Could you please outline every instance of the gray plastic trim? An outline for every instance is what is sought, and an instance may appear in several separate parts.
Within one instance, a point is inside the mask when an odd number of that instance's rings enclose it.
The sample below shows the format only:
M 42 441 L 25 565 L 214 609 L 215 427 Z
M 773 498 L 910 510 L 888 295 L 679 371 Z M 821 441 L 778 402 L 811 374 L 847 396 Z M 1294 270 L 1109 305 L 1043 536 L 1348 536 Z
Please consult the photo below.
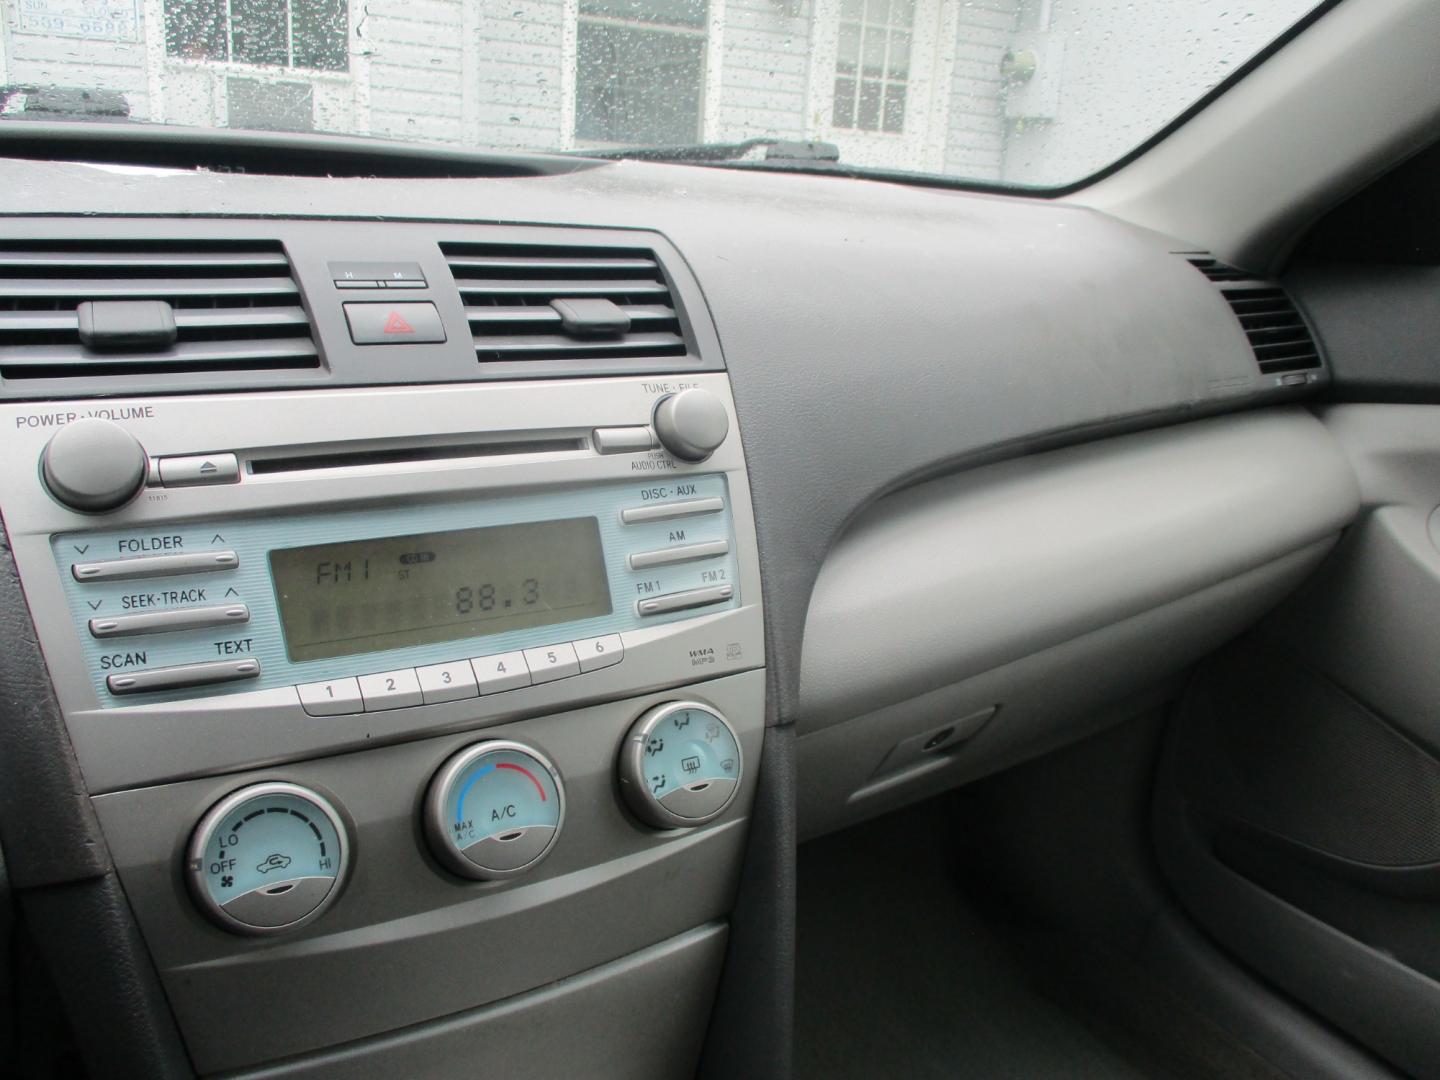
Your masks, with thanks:
M 883 500 L 854 524 L 823 566 L 805 627 L 801 734 L 949 685 L 1179 599 L 1337 534 L 1355 515 L 1359 496 L 1354 473 L 1321 423 L 1300 410 L 1277 410 L 1216 419 L 1045 454 L 926 484 Z
M 1434 57 L 1440 49 L 1440 16 L 1431 0 L 1349 0 L 1336 6 L 1196 116 L 1139 159 L 1067 199 L 1203 246 L 1230 262 L 1258 271 L 1273 271 L 1298 233 L 1322 212 L 1440 134 L 1440 84 L 1434 77 Z
M 573 977 L 481 1009 L 464 1012 L 440 1021 L 263 1069 L 235 1074 L 237 1080 L 350 1080 L 358 1075 L 463 1080 L 492 1077 L 507 1080 L 543 1080 L 582 1075 L 589 1080 L 685 1080 L 693 1076 L 708 1018 L 711 995 L 721 968 L 727 934 L 725 926 L 713 923 Z

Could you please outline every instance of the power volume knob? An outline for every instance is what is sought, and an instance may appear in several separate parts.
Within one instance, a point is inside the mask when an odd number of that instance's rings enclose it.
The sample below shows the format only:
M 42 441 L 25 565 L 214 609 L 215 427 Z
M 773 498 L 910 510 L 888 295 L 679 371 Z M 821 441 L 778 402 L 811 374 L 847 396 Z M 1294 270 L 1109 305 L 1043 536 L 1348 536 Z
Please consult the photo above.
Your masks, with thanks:
M 724 405 L 714 394 L 702 388 L 693 387 L 660 399 L 654 410 L 653 425 L 660 443 L 675 457 L 685 461 L 696 462 L 704 461 L 724 442 L 729 430 L 729 417 Z
M 46 486 L 54 498 L 72 509 L 88 512 L 108 511 L 122 506 L 136 495 L 145 483 L 148 467 L 147 454 L 138 440 L 122 427 L 108 420 L 97 418 L 83 418 L 70 423 L 53 436 L 42 452 L 42 475 Z

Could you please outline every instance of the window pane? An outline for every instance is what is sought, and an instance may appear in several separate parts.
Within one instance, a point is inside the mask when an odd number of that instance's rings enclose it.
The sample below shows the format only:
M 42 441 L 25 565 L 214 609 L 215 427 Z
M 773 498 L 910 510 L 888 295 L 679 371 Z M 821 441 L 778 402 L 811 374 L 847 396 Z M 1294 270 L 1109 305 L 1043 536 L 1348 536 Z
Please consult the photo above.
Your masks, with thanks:
M 914 0 L 891 0 L 890 17 L 890 25 L 904 29 L 912 28 L 914 17 Z
M 844 73 L 854 73 L 858 62 L 860 45 L 860 25 L 847 23 L 842 25 L 839 32 L 837 52 L 837 72 Z
M 166 0 L 165 12 L 167 52 L 173 56 L 191 59 L 227 60 L 225 25 L 225 0 Z
M 866 75 L 878 78 L 883 75 L 885 67 L 885 57 L 886 31 L 867 26 L 863 42 L 863 70 Z
M 272 82 L 249 78 L 231 77 L 226 80 L 227 122 L 229 127 L 294 132 L 314 130 L 313 87 L 307 82 Z
M 700 126 L 704 40 L 693 36 L 581 20 L 578 30 L 578 58 L 576 80 L 576 136 L 583 140 L 622 143 L 676 144 L 692 142 L 699 138 Z
M 888 21 L 889 16 L 890 0 L 867 0 L 867 5 L 865 21 L 873 25 L 885 25 Z
M 705 26 L 708 9 L 708 0 L 580 0 L 579 10 L 583 14 L 668 25 L 700 27 Z
M 835 85 L 835 96 L 832 122 L 835 127 L 850 128 L 854 127 L 856 85 L 854 79 L 844 78 L 837 78 Z
M 906 96 L 906 88 L 904 84 L 888 84 L 885 91 L 883 115 L 883 131 L 891 133 L 903 133 Z
M 877 131 L 880 127 L 881 83 L 874 81 L 866 80 L 861 83 L 856 127 L 862 130 Z
M 232 36 L 232 59 L 239 62 L 264 65 L 285 65 L 288 61 L 288 20 L 285 0 L 230 0 Z
M 864 0 L 840 0 L 840 18 L 844 20 L 858 22 L 864 18 Z
M 888 78 L 893 79 L 903 79 L 907 77 L 909 64 L 910 34 L 903 32 L 896 31 L 891 33 L 888 60 Z
M 292 0 L 292 62 L 294 66 L 336 71 L 346 70 L 348 66 L 348 21 L 347 0 Z

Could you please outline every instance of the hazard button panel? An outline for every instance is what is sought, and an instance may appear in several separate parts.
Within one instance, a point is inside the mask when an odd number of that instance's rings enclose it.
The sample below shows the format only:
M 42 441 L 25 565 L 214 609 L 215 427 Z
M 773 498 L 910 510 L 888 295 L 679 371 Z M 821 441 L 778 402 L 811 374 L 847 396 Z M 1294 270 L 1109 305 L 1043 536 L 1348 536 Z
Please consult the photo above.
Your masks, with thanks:
M 352 341 L 357 345 L 444 343 L 447 339 L 443 324 L 435 305 L 430 302 L 385 303 L 381 302 L 345 302 L 343 306 Z

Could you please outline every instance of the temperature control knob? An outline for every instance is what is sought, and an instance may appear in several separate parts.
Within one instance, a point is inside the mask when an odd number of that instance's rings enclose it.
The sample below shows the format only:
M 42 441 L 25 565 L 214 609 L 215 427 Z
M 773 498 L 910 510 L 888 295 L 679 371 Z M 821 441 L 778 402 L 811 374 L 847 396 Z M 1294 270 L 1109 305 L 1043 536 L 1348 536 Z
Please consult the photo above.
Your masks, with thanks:
M 58 501 L 75 510 L 96 512 L 117 509 L 135 496 L 145 484 L 149 458 L 138 440 L 124 428 L 109 420 L 88 416 L 65 426 L 50 439 L 42 453 L 42 475 L 47 488 Z
M 674 702 L 654 707 L 639 718 L 631 728 L 622 747 L 619 765 L 621 791 L 632 811 L 644 822 L 659 828 L 680 828 L 701 825 L 718 817 L 729 805 L 738 790 L 742 770 L 741 749 L 735 733 L 723 716 L 712 707 L 692 702 Z
M 496 740 L 473 745 L 450 757 L 433 778 L 425 802 L 425 831 L 434 854 L 447 868 L 463 876 L 485 880 L 504 878 L 531 869 L 551 851 L 562 827 L 565 809 L 563 788 L 557 769 L 538 751 L 519 743 Z
M 268 934 L 292 930 L 316 918 L 338 897 L 348 867 L 349 843 L 345 826 L 332 804 L 314 791 L 285 782 L 266 782 L 240 789 L 219 802 L 204 816 L 192 835 L 187 856 L 187 872 L 193 897 L 203 912 L 224 929 L 241 934 Z
M 724 405 L 713 393 L 702 388 L 693 387 L 660 399 L 654 410 L 653 425 L 659 442 L 675 457 L 685 461 L 698 462 L 705 460 L 724 442 L 729 430 L 729 417 Z

